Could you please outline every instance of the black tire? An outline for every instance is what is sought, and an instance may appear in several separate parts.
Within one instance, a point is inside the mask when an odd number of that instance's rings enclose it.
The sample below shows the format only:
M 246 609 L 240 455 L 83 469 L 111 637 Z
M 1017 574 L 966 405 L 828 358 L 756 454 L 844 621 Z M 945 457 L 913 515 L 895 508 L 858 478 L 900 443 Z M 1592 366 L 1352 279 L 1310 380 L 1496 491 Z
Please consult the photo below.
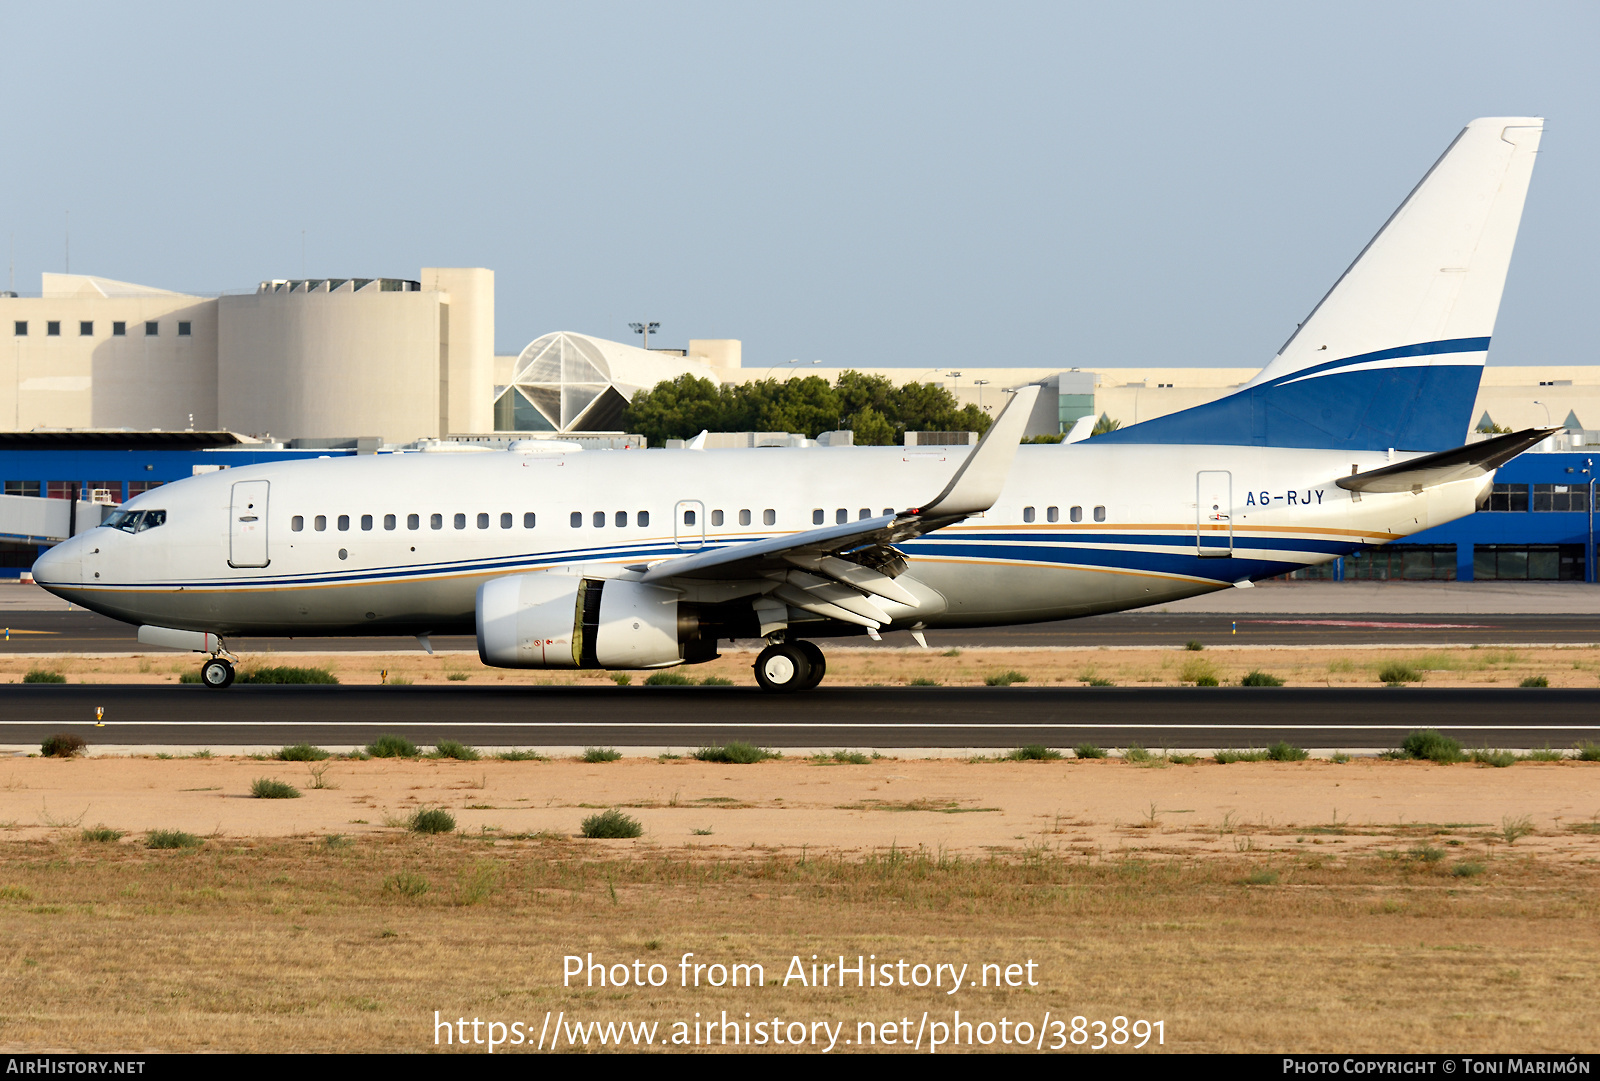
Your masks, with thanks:
M 793 644 L 770 645 L 759 654 L 754 666 L 757 681 L 762 690 L 775 693 L 789 693 L 803 689 L 810 676 L 811 667 L 806 651 Z
M 224 689 L 232 685 L 235 679 L 235 670 L 233 665 L 225 659 L 214 657 L 204 663 L 201 672 L 201 683 L 207 687 L 215 689 Z
M 826 659 L 822 650 L 812 642 L 808 640 L 801 640 L 794 643 L 806 656 L 810 666 L 810 672 L 799 690 L 811 690 L 820 684 L 826 672 Z

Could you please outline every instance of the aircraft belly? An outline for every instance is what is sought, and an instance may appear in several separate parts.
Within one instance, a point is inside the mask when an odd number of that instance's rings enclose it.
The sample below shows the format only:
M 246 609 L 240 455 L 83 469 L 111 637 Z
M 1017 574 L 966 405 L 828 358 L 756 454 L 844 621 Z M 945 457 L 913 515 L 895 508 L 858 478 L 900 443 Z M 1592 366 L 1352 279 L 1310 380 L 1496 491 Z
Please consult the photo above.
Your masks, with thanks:
M 914 562 L 912 573 L 948 598 L 948 610 L 927 620 L 927 625 L 949 627 L 1014 624 L 1078 617 L 1147 606 L 1215 591 L 1226 586 L 1216 582 L 1116 573 L 1072 567 L 960 564 L 926 564 Z

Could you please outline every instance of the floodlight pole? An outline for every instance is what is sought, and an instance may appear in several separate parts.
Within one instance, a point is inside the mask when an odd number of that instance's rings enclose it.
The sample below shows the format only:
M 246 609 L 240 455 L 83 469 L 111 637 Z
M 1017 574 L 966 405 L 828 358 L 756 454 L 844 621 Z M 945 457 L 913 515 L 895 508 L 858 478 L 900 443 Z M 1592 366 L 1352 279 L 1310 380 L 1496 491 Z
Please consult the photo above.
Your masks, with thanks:
M 642 335 L 642 348 L 649 351 L 649 336 L 658 332 L 659 322 L 645 321 L 647 322 L 632 322 L 628 324 L 635 333 Z

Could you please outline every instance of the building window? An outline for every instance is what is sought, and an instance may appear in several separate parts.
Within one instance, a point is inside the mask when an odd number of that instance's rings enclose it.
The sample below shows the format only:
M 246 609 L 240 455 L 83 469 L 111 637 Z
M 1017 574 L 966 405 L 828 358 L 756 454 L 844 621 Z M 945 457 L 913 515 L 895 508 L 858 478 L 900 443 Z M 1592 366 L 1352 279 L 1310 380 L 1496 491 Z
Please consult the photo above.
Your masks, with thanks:
M 297 532 L 303 531 L 305 522 L 304 517 L 300 515 L 294 515 L 291 520 L 291 530 Z
M 337 522 L 337 528 L 341 531 L 348 531 L 350 527 L 350 515 L 339 515 Z
M 624 511 L 616 511 L 614 517 L 614 523 L 617 528 L 626 527 L 628 523 L 628 513 Z
M 363 514 L 360 520 L 360 526 L 363 531 L 371 531 L 374 526 L 374 517 L 370 514 Z
M 724 522 L 724 512 L 719 509 L 715 509 L 711 512 L 710 519 L 711 526 L 722 526 Z
M 648 527 L 650 523 L 650 516 L 648 511 L 642 510 L 637 513 L 636 520 L 639 527 Z
M 456 513 L 453 517 L 453 524 L 455 529 L 461 530 L 466 528 L 466 517 L 465 513 Z
M 61 325 L 60 321 L 47 321 L 47 336 L 60 336 L 61 330 Z
M 112 325 L 112 336 L 126 336 L 126 329 L 127 325 L 125 321 L 114 321 Z
M 416 530 L 420 528 L 420 515 L 413 513 L 407 515 L 407 528 L 410 530 Z
M 1095 506 L 1093 512 L 1093 517 L 1095 522 L 1102 522 L 1106 521 L 1106 508 L 1103 506 Z
M 131 481 L 127 484 L 129 499 L 161 486 L 165 482 L 155 481 Z
M 525 512 L 523 519 L 523 526 L 526 530 L 535 528 L 536 516 L 534 512 Z
M 14 321 L 14 334 L 17 336 L 28 336 L 28 322 L 24 320 Z
M 1588 512 L 1589 490 L 1587 485 L 1534 484 L 1533 488 L 1532 501 L 1532 510 L 1536 512 Z
M 575 511 L 570 514 L 570 526 L 573 528 L 581 528 L 583 519 L 581 512 Z M 686 521 L 690 520 L 686 513 Z
M 325 531 L 327 527 L 327 519 L 325 515 L 317 515 L 314 519 L 314 529 L 317 531 Z
M 384 529 L 388 531 L 396 530 L 397 525 L 397 519 L 395 514 L 386 514 L 384 517 Z
M 157 336 L 159 325 L 157 321 L 148 321 L 144 324 L 146 336 Z
M 769 526 L 775 525 L 776 519 L 775 510 L 770 508 L 763 511 L 763 524 Z
M 500 527 L 503 529 L 511 529 L 513 526 L 513 515 L 509 512 L 503 512 L 500 516 Z
M 1028 506 L 1023 509 L 1023 521 L 1027 523 L 1035 522 L 1036 512 L 1034 507 Z
M 37 481 L 4 481 L 4 495 L 26 496 L 36 498 L 41 495 L 41 484 Z
M 1059 521 L 1059 507 L 1052 506 L 1047 508 L 1046 518 L 1048 522 L 1055 523 Z
M 1455 580 L 1457 568 L 1456 545 L 1391 545 L 1360 551 L 1344 558 L 1343 578 L 1347 580 Z
M 1584 544 L 1567 545 L 1474 545 L 1473 556 L 1474 578 L 1478 580 L 1547 580 L 1584 581 Z
M 479 512 L 476 517 L 476 524 L 478 529 L 488 529 L 490 522 L 488 513 L 484 512 Z
M 181 320 L 178 324 L 178 336 L 191 336 L 191 322 Z
M 80 336 L 93 336 L 94 332 L 94 325 L 93 321 L 80 321 Z
M 434 513 L 430 515 L 430 528 L 434 530 L 439 530 L 443 528 L 443 515 L 440 513 Z
M 749 526 L 752 520 L 750 510 L 746 509 L 741 509 L 738 514 L 739 525 L 744 526 Z
M 1492 488 L 1488 503 L 1483 509 L 1492 512 L 1526 512 L 1529 508 L 1529 484 L 1507 484 L 1495 483 Z

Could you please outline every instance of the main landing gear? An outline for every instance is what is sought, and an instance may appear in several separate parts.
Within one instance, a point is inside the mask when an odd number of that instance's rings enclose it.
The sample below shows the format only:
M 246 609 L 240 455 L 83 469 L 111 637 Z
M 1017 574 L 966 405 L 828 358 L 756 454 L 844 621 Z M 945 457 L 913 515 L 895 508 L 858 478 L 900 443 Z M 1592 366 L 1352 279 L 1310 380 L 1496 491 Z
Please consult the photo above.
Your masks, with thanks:
M 826 662 L 822 651 L 809 640 L 770 644 L 759 654 L 754 666 L 757 682 L 765 692 L 791 692 L 809 690 L 816 687 L 825 676 Z
M 223 689 L 228 687 L 234 682 L 236 673 L 233 665 L 227 660 L 218 656 L 213 656 L 204 663 L 201 670 L 201 683 L 208 688 Z

